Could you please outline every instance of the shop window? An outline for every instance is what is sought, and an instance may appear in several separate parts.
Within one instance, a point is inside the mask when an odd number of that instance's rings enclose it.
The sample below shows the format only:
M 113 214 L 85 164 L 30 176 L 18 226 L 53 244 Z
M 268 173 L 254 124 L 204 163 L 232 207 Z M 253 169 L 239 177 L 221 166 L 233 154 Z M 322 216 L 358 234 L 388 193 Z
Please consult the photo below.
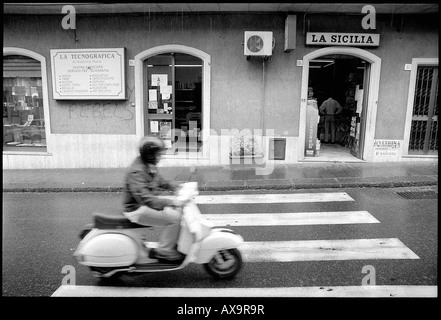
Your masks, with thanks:
M 46 141 L 44 115 L 42 87 L 41 66 L 40 62 L 28 57 L 15 55 L 3 56 L 3 151 L 28 151 L 35 152 L 47 151 L 46 146 Z
M 146 60 L 147 89 L 145 93 L 146 98 L 147 122 L 147 134 L 158 136 L 164 140 L 168 149 L 172 153 L 198 151 L 202 145 L 201 133 L 202 123 L 202 69 L 203 63 L 201 59 L 187 54 L 177 53 L 168 53 L 155 56 Z

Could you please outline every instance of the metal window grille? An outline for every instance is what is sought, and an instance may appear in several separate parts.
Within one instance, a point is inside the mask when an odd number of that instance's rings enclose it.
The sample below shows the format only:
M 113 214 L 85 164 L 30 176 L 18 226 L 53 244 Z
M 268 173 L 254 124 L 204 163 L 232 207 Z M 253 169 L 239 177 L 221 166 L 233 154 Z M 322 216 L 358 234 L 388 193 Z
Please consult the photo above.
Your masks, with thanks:
M 418 67 L 415 94 L 413 109 L 413 113 L 409 143 L 409 154 L 438 154 L 438 89 L 438 67 L 430 66 L 425 66 L 423 67 Z

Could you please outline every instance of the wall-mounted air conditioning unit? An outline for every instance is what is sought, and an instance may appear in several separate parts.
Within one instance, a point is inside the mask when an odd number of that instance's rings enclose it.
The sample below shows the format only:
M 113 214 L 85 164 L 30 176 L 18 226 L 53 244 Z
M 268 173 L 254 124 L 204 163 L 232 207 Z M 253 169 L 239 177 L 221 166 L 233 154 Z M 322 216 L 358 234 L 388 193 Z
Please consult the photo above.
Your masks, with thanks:
M 265 31 L 245 31 L 244 46 L 244 55 L 249 56 L 271 56 L 273 47 L 273 33 Z

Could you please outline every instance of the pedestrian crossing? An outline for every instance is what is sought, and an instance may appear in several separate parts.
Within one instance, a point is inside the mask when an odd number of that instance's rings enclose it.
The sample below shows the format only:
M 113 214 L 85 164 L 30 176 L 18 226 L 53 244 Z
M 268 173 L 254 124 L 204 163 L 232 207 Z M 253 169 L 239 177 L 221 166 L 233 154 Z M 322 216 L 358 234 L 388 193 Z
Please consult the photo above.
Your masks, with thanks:
M 256 297 L 271 298 L 275 297 L 290 298 L 319 297 L 327 298 L 344 297 L 352 298 L 357 297 L 374 297 L 378 298 L 403 297 L 437 297 L 437 286 L 396 286 L 392 285 L 340 286 L 282 287 L 237 288 L 165 288 L 153 287 L 147 288 L 133 287 L 91 286 L 82 286 L 62 285 L 51 297 L 127 297 L 178 298 L 182 297 L 191 298 L 199 298 L 224 297 L 239 298 Z
M 319 261 L 342 260 L 359 260 L 382 259 L 419 259 L 419 257 L 403 244 L 399 239 L 393 238 L 386 238 L 384 239 L 355 239 L 333 240 L 317 240 L 295 241 L 271 241 L 245 242 L 241 247 L 241 251 L 245 262 L 280 262 L 303 261 Z
M 205 214 L 204 217 L 212 222 L 216 226 L 227 226 L 231 227 L 238 226 L 276 226 L 313 225 L 341 224 L 372 223 L 381 223 L 367 211 L 337 211 L 335 212 L 302 212 L 280 213 L 248 213 L 244 214 L 238 213 L 214 214 Z
M 198 195 L 195 199 L 196 204 L 253 204 L 257 203 L 261 204 L 276 203 L 297 203 L 320 202 L 331 202 L 354 201 L 354 199 L 344 192 L 329 192 L 325 193 L 299 193 L 291 194 L 293 193 L 281 194 L 247 194 L 213 195 Z M 164 198 L 172 198 L 170 197 L 164 196 Z
M 245 241 L 240 248 L 243 257 L 244 263 L 278 263 L 312 261 L 387 260 L 416 260 L 421 259 L 398 238 L 374 238 L 297 240 L 285 241 L 268 241 L 264 238 L 257 241 Z M 437 286 L 363 286 L 337 286 L 329 288 L 319 287 L 285 287 L 261 288 L 120 288 L 89 286 L 61 286 L 52 296 L 129 296 L 176 297 L 183 296 L 190 297 L 194 296 L 209 297 L 213 296 L 238 297 L 252 296 L 259 297 L 376 297 L 388 296 L 415 297 L 437 297 Z M 324 211 L 322 212 L 267 212 L 206 214 L 203 215 L 216 226 L 223 227 L 283 226 L 348 225 L 378 224 L 382 223 L 367 211 Z M 355 200 L 344 192 L 318 192 L 313 193 L 253 194 L 242 194 L 200 195 L 195 198 L 195 203 L 207 205 L 242 204 L 296 203 L 339 202 L 351 202 Z

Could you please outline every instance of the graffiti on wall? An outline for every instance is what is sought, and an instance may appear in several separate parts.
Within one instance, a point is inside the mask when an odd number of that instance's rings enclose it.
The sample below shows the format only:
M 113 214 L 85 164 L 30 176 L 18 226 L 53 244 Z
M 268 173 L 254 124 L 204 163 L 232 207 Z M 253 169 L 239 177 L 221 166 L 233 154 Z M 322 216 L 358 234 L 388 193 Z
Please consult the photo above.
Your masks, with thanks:
M 129 96 L 127 100 L 123 103 L 119 102 L 102 101 L 94 102 L 74 102 L 69 104 L 69 119 L 92 118 L 98 120 L 102 120 L 114 118 L 117 118 L 124 121 L 129 121 L 134 119 L 135 115 L 134 116 L 135 111 L 134 104 L 132 97 L 132 93 L 134 92 L 134 87 L 132 88 L 127 88 Z

